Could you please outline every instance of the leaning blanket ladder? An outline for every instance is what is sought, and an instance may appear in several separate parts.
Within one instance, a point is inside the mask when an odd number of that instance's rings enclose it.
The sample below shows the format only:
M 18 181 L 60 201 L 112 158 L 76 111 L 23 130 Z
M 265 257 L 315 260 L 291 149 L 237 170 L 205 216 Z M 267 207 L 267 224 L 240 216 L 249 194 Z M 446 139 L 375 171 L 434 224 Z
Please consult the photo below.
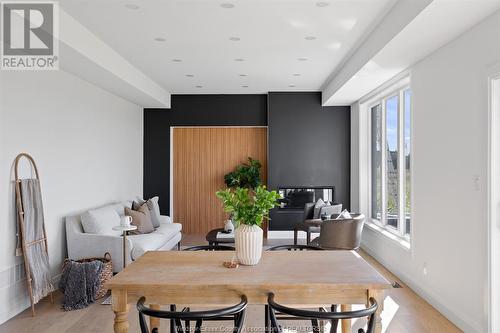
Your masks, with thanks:
M 45 225 L 43 222 L 41 237 L 31 240 L 26 240 L 25 209 L 23 204 L 22 193 L 21 180 L 19 177 L 19 163 L 22 158 L 27 159 L 30 164 L 30 167 L 34 170 L 36 179 L 39 181 L 39 175 L 37 167 L 33 158 L 29 154 L 21 153 L 15 158 L 15 182 L 16 204 L 18 215 L 20 239 L 21 241 L 27 284 L 28 291 L 31 303 L 31 311 L 33 316 L 35 316 L 35 309 L 34 307 L 38 300 L 35 297 L 33 289 L 33 273 L 30 268 L 30 259 L 28 255 L 28 250 L 37 244 L 44 243 L 44 249 L 48 264 L 48 248 Z M 49 293 L 51 303 L 53 303 L 53 296 L 51 290 Z

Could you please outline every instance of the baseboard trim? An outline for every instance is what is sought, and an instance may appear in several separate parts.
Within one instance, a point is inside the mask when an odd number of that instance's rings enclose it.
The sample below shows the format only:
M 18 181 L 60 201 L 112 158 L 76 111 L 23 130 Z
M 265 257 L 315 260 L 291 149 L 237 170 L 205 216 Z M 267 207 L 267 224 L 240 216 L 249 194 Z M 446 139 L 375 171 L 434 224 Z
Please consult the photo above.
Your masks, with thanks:
M 477 333 L 483 333 L 482 325 L 468 316 L 468 315 L 447 306 L 445 301 L 443 300 L 434 292 L 432 290 L 428 291 L 421 287 L 415 280 L 405 273 L 399 270 L 388 262 L 378 256 L 376 252 L 364 243 L 361 246 L 362 249 L 405 283 L 412 290 L 421 297 L 464 332 Z

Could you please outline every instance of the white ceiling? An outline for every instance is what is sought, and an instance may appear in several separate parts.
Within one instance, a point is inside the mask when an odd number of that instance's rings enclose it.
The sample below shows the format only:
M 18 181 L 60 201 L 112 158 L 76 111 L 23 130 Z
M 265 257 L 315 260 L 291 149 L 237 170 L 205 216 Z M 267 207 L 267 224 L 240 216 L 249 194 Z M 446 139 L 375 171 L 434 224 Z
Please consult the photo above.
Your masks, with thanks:
M 369 61 L 327 101 L 325 105 L 349 105 L 372 91 L 390 79 L 408 68 L 434 51 L 456 38 L 479 22 L 500 9 L 500 0 L 435 0 L 427 7 L 378 53 Z
M 132 64 L 171 93 L 184 94 L 199 94 L 266 93 L 270 91 L 304 91 L 319 90 L 348 54 L 367 34 L 394 4 L 394 0 L 327 0 L 323 2 L 310 0 L 279 1 L 265 0 L 199 0 L 195 1 L 123 0 L 65 0 L 60 2 L 62 9 L 72 16 Z M 231 41 L 230 37 L 238 37 L 239 41 Z M 166 41 L 154 41 L 161 37 Z M 228 9 L 227 3 L 235 6 Z M 305 37 L 315 37 L 311 41 Z M 127 7 L 139 7 L 134 10 Z M 305 57 L 306 61 L 298 60 Z

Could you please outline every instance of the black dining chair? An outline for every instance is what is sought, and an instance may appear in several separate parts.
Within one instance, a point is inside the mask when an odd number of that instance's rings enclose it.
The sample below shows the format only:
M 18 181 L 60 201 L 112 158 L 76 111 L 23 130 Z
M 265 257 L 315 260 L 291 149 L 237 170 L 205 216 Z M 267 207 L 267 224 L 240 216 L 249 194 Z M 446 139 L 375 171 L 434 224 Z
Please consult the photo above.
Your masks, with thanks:
M 199 246 L 194 246 L 183 249 L 183 251 L 235 251 L 235 248 L 231 246 L 219 245 L 203 245 Z
M 330 333 L 337 333 L 338 320 L 347 319 L 361 318 L 365 317 L 368 318 L 367 326 L 367 330 L 359 328 L 358 333 L 374 333 L 375 323 L 375 313 L 378 306 L 376 301 L 373 297 L 369 299 L 369 307 L 360 310 L 344 312 L 328 311 L 315 311 L 292 308 L 276 303 L 274 299 L 275 297 L 274 293 L 270 293 L 268 296 L 268 303 L 271 333 L 283 333 L 282 326 L 280 326 L 276 314 L 277 310 L 280 313 L 293 317 L 300 318 L 307 318 L 316 323 L 313 327 L 313 333 L 319 333 L 319 326 L 318 322 L 321 320 L 329 320 L 331 323 Z
M 137 303 L 137 309 L 139 312 L 139 320 L 141 331 L 143 333 L 157 333 L 159 329 L 155 328 L 150 332 L 145 317 L 146 316 L 163 319 L 169 319 L 173 324 L 173 331 L 171 327 L 171 333 L 201 333 L 203 321 L 210 321 L 229 320 L 234 321 L 233 333 L 239 333 L 242 331 L 247 303 L 247 297 L 242 295 L 240 303 L 229 307 L 211 310 L 201 311 L 184 311 L 176 312 L 175 309 L 172 311 L 154 310 L 145 306 L 146 298 L 142 296 Z M 191 328 L 191 322 L 195 322 L 194 332 Z
M 280 245 L 269 248 L 265 251 L 321 251 L 325 249 L 314 246 L 308 245 L 288 244 L 290 245 Z M 269 309 L 267 303 L 265 306 L 265 322 L 266 332 L 268 332 L 269 324 Z M 299 318 L 295 317 L 291 318 L 291 317 L 284 316 L 280 313 L 278 313 L 278 319 L 287 320 L 307 320 L 307 318 Z M 318 322 L 312 321 L 313 330 L 314 332 L 319 331 L 319 327 Z
M 310 251 L 325 250 L 323 249 L 315 246 L 307 245 L 297 245 L 291 244 L 289 245 L 280 245 L 269 248 L 265 251 L 281 251 L 285 250 L 292 251 L 307 251 L 312 250 Z

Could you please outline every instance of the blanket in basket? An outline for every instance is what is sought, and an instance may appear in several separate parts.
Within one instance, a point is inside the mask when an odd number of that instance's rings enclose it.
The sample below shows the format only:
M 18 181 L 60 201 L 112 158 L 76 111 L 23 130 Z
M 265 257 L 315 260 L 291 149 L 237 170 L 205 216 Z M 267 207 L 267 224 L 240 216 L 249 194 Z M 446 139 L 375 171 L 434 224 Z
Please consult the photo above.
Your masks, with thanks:
M 60 289 L 64 292 L 63 309 L 67 311 L 85 308 L 90 304 L 94 302 L 96 298 L 96 294 L 99 288 L 100 284 L 99 276 L 103 267 L 103 263 L 98 260 L 94 260 L 95 261 L 81 263 L 74 261 L 69 261 L 65 267 L 60 282 Z

